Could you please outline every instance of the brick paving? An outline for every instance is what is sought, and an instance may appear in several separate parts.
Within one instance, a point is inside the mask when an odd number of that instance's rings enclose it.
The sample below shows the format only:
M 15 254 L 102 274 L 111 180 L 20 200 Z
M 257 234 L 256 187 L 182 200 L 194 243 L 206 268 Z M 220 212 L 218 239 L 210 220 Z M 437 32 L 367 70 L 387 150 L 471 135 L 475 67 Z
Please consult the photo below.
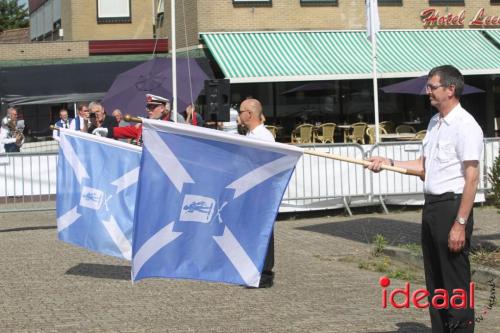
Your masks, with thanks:
M 150 279 L 141 281 L 133 285 L 130 281 L 130 268 L 128 262 L 90 252 L 58 241 L 55 220 L 55 212 L 7 213 L 0 214 L 0 250 L 2 257 L 0 276 L 0 332 L 343 332 L 430 332 L 427 311 L 414 309 L 382 309 L 380 305 L 381 291 L 377 281 L 382 274 L 359 269 L 356 263 L 343 261 L 341 257 L 367 254 L 371 249 L 369 243 L 375 234 L 382 233 L 393 245 L 403 242 L 418 242 L 420 210 L 410 210 L 387 215 L 375 213 L 368 214 L 358 213 L 353 217 L 318 215 L 281 216 L 276 227 L 276 279 L 274 288 L 260 290 L 222 284 L 183 280 Z M 500 245 L 500 215 L 494 208 L 484 207 L 476 210 L 476 241 Z M 476 332 L 497 332 L 500 325 L 500 311 L 495 307 L 477 327 Z M 489 294 L 486 290 L 478 290 L 476 297 L 476 308 L 484 305 Z M 401 287 L 404 282 L 392 279 L 391 287 Z M 416 283 L 411 289 L 424 286 Z M 328 214 L 341 214 L 337 211 Z

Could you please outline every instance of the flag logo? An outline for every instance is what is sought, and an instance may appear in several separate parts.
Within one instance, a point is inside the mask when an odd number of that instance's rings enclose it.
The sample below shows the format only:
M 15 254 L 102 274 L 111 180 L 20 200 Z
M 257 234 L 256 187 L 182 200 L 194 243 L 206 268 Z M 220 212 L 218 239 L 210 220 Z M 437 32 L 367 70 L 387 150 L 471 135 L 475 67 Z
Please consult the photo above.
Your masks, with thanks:
M 98 189 L 93 188 L 85 186 L 82 189 L 81 197 L 80 202 L 80 206 L 89 208 L 95 210 L 99 210 L 101 207 L 104 201 L 104 192 Z
M 186 194 L 183 201 L 181 215 L 180 213 L 179 221 L 184 222 L 193 222 L 208 223 L 211 221 L 213 214 L 216 201 L 212 198 L 198 195 L 194 195 Z

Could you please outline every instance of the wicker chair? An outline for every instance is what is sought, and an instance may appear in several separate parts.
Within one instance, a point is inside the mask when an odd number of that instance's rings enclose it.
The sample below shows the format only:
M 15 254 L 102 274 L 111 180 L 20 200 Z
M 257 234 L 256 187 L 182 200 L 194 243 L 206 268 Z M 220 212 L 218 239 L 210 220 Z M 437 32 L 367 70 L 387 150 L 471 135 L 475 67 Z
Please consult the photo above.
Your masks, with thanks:
M 418 140 L 423 140 L 426 135 L 427 130 L 423 130 L 421 131 L 420 131 L 415 134 L 415 138 L 413 139 Z
M 391 121 L 384 121 L 379 123 L 379 127 L 383 128 L 385 129 L 387 133 L 394 133 L 395 131 L 395 123 L 394 123 Z
M 324 123 L 317 128 L 318 132 L 314 134 L 314 141 L 319 141 L 323 143 L 327 143 L 329 142 L 334 143 L 334 134 L 336 126 L 336 124 L 334 123 Z
M 358 122 L 360 123 L 355 123 L 351 125 L 352 127 L 352 133 L 347 136 L 347 140 L 351 142 L 357 142 L 363 144 L 365 144 L 365 134 L 367 126 L 367 124 L 363 122 Z
M 312 135 L 314 126 L 310 124 L 303 124 L 297 127 L 292 131 L 291 140 L 292 143 L 298 143 L 303 144 L 308 143 L 312 143 Z
M 366 134 L 368 135 L 369 139 L 369 144 L 375 144 L 376 142 L 375 129 L 374 125 L 373 127 L 368 127 L 366 130 Z M 384 129 L 386 128 L 381 127 L 379 123 L 379 135 L 382 134 L 387 134 L 387 131 Z
M 400 134 L 401 133 L 416 133 L 416 132 L 415 128 L 409 125 L 398 125 L 396 128 L 396 133 Z
M 276 139 L 277 134 L 278 130 L 279 129 L 275 126 L 269 125 L 264 126 L 270 131 L 275 139 Z

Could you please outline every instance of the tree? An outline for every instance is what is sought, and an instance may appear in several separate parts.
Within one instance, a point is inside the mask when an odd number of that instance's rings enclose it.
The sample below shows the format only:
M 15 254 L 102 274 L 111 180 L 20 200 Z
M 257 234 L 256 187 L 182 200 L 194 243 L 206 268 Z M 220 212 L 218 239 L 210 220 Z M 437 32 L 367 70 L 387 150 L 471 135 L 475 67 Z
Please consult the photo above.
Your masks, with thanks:
M 19 5 L 17 0 L 0 0 L 0 32 L 10 29 L 24 28 L 29 26 L 29 17 L 28 8 L 24 5 Z

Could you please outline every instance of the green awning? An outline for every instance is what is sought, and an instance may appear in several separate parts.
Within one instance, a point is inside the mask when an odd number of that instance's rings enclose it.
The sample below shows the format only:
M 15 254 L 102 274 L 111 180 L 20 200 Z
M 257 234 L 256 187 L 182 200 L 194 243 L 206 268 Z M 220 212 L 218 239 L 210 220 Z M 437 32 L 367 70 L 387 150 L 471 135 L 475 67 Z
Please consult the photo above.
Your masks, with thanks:
M 487 29 L 489 30 L 484 30 L 486 34 L 490 36 L 497 44 L 500 44 L 500 29 Z
M 364 31 L 303 31 L 301 32 L 241 32 L 219 33 L 201 33 L 201 37 L 224 74 L 233 83 L 256 82 L 366 79 L 372 77 L 372 56 L 371 45 Z M 500 74 L 500 51 L 478 30 L 416 30 L 414 31 L 381 31 L 377 36 L 378 78 L 421 76 L 425 74 L 433 67 L 445 64 L 452 64 L 461 70 L 464 75 L 483 74 Z

